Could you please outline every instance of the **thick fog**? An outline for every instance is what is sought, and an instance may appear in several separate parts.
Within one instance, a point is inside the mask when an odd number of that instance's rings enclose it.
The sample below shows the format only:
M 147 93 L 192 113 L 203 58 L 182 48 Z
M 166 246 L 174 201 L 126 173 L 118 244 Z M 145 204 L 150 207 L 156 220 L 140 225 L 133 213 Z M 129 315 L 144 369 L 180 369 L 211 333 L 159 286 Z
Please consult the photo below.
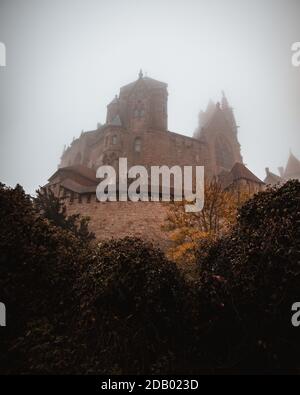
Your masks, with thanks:
M 191 136 L 197 126 L 199 110 L 206 108 L 209 99 L 219 100 L 223 89 L 235 111 L 244 161 L 253 172 L 263 179 L 266 166 L 273 171 L 287 162 L 290 148 L 300 158 L 300 69 L 291 65 L 291 45 L 300 40 L 300 0 L 175 0 L 0 0 L 0 41 L 6 45 L 6 67 L 0 67 L 0 181 L 10 185 L 21 183 L 30 194 L 40 185 L 44 184 L 57 167 L 64 145 L 68 144 L 84 130 L 94 130 L 98 122 L 105 122 L 106 106 L 119 91 L 119 87 L 137 79 L 140 67 L 150 77 L 169 83 L 169 130 Z

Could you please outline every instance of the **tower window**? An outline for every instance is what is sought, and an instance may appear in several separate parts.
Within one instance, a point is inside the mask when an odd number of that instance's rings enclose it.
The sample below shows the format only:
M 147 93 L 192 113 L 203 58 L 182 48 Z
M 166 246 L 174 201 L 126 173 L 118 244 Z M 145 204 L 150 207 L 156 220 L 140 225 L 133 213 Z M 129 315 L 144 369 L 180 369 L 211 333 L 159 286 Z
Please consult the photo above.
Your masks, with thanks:
M 115 145 L 117 144 L 117 137 L 115 134 L 112 139 L 112 144 Z
M 134 151 L 137 152 L 141 152 L 141 140 L 140 138 L 136 138 L 134 142 Z
M 143 103 L 139 100 L 136 104 L 135 109 L 134 107 L 133 113 L 135 118 L 140 118 L 145 116 L 145 107 Z

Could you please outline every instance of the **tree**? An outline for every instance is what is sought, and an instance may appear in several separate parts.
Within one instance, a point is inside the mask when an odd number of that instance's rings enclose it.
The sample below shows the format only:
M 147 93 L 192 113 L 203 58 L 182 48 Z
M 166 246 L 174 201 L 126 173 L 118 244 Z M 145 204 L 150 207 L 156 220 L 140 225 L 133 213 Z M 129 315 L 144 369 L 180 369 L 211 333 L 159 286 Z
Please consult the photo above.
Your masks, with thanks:
M 197 263 L 199 270 L 198 297 L 199 303 L 197 310 L 199 314 L 198 321 L 199 327 L 206 327 L 206 334 L 199 335 L 199 348 L 209 353 L 209 359 L 205 362 L 206 366 L 264 369 L 285 368 L 299 368 L 300 344 L 299 332 L 291 325 L 292 305 L 299 299 L 300 277 L 299 228 L 300 218 L 300 181 L 289 181 L 284 185 L 271 188 L 256 195 L 240 208 L 236 224 L 231 231 L 213 244 L 205 255 L 201 248 L 197 253 Z
M 92 249 L 88 244 L 84 243 L 70 231 L 54 225 L 48 220 L 38 214 L 30 196 L 26 195 L 22 187 L 18 185 L 13 189 L 0 184 L 0 215 L 1 219 L 0 236 L 0 301 L 6 304 L 7 316 L 7 327 L 1 332 L 0 341 L 0 370 L 10 372 L 40 372 L 49 373 L 59 366 L 63 369 L 68 369 L 72 360 L 68 333 L 73 317 L 75 307 L 78 303 L 77 295 L 73 291 L 73 285 L 83 269 L 92 261 Z
M 48 219 L 51 223 L 63 229 L 71 231 L 74 235 L 84 242 L 90 243 L 89 242 L 95 239 L 95 234 L 89 231 L 88 225 L 90 220 L 89 217 L 83 217 L 79 214 L 74 214 L 70 216 L 67 215 L 67 209 L 64 203 L 60 198 L 56 197 L 54 193 L 50 189 L 42 188 L 37 191 L 37 196 L 34 200 L 35 206 L 39 212 L 43 217 Z
M 205 188 L 205 196 L 204 209 L 198 213 L 186 213 L 184 209 L 186 202 L 175 202 L 172 204 L 163 229 L 171 234 L 171 238 L 175 245 L 168 252 L 170 258 L 178 262 L 194 263 L 195 259 L 195 248 L 204 240 L 214 240 L 221 235 L 226 233 L 235 224 L 237 211 L 240 206 L 251 196 L 245 191 L 240 191 L 239 195 L 231 191 L 227 191 L 222 188 L 222 185 L 215 180 L 206 183 Z

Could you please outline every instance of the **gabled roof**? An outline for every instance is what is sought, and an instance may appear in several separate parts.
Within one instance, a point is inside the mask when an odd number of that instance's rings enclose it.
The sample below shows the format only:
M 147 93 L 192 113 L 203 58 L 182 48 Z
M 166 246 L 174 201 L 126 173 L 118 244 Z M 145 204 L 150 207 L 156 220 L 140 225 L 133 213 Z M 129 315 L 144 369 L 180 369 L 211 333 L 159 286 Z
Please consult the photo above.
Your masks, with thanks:
M 244 179 L 250 181 L 261 184 L 264 184 L 264 182 L 262 181 L 249 170 L 244 164 L 240 163 L 236 163 L 233 167 L 230 173 L 232 174 L 233 180 L 234 181 L 236 181 L 240 179 Z
M 237 162 L 233 167 L 231 171 L 230 172 L 222 171 L 218 176 L 218 178 L 220 182 L 225 189 L 229 187 L 231 185 L 240 180 L 245 180 L 250 181 L 254 183 L 263 185 L 265 183 L 262 181 L 251 172 L 244 164 L 240 163 Z
M 79 194 L 90 193 L 95 193 L 96 191 L 97 185 L 92 186 L 88 186 L 82 185 L 79 183 L 73 180 L 69 179 L 65 179 L 60 185 L 64 188 L 68 190 Z
M 288 179 L 292 177 L 298 175 L 299 177 L 300 173 L 300 161 L 291 153 L 285 170 L 284 177 L 286 179 Z
M 269 169 L 267 169 L 267 175 L 265 179 L 264 178 L 264 183 L 268 185 L 274 185 L 282 182 L 282 178 L 279 176 L 269 171 Z
M 70 173 L 77 174 L 86 179 L 93 182 L 97 183 L 96 172 L 96 171 L 92 169 L 82 165 L 75 165 L 71 166 L 60 168 L 50 177 L 48 181 L 49 181 L 53 180 L 56 176 L 62 173 Z

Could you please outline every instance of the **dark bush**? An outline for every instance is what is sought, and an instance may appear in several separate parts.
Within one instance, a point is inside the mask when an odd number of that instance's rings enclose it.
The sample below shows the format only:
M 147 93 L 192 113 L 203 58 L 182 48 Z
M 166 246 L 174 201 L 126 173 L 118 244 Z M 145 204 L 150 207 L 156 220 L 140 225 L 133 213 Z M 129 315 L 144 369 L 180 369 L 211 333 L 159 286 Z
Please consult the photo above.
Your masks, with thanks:
M 240 209 L 237 225 L 230 235 L 216 242 L 205 256 L 199 249 L 198 259 L 200 275 L 198 287 L 199 309 L 199 320 L 202 330 L 199 342 L 199 348 L 205 357 L 204 362 L 206 366 L 233 368 L 279 368 L 300 367 L 300 333 L 291 324 L 291 305 L 300 300 L 300 258 L 299 254 L 300 186 L 299 181 L 291 181 L 280 187 L 275 187 L 257 195 Z
M 106 372 L 111 372 L 116 368 L 118 372 L 127 373 L 133 373 L 160 372 L 174 368 L 174 352 L 185 353 L 185 301 L 188 297 L 185 283 L 175 264 L 168 261 L 160 250 L 138 239 L 127 238 L 117 241 L 113 240 L 103 244 L 97 250 L 95 264 L 88 269 L 80 280 L 79 291 L 81 299 L 80 326 L 80 331 L 84 336 L 85 352 L 89 357 L 87 370 L 96 372 L 99 366 Z
M 184 281 L 175 265 L 167 261 L 161 251 L 137 239 L 128 239 L 107 242 L 95 248 L 86 244 L 70 230 L 65 230 L 40 214 L 36 207 L 20 186 L 13 189 L 0 186 L 0 213 L 2 220 L 0 231 L 0 301 L 6 304 L 8 315 L 6 328 L 1 328 L 0 357 L 1 373 L 66 373 L 161 372 L 173 369 L 175 353 L 185 353 L 183 319 L 186 310 L 183 306 L 186 295 Z
M 46 372 L 51 370 L 51 364 L 44 361 L 47 353 L 40 353 L 44 360 L 39 360 L 32 356 L 30 350 L 31 345 L 36 349 L 48 349 L 54 360 L 56 349 L 55 345 L 62 333 L 66 333 L 71 319 L 75 304 L 76 296 L 72 290 L 76 277 L 88 259 L 89 250 L 73 233 L 52 225 L 45 219 L 37 215 L 31 199 L 19 185 L 13 189 L 0 185 L 0 215 L 1 219 L 0 236 L 0 301 L 6 304 L 7 312 L 7 328 L 1 328 L 1 338 L 0 369 L 7 371 L 41 371 Z
M 44 218 L 48 219 L 50 223 L 63 229 L 71 231 L 78 239 L 85 243 L 88 243 L 95 239 L 95 234 L 92 232 L 90 232 L 88 227 L 90 219 L 89 217 L 83 217 L 79 214 L 67 215 L 67 209 L 64 201 L 55 195 L 50 189 L 42 188 L 37 191 L 37 195 L 34 201 L 34 205 L 40 215 Z

